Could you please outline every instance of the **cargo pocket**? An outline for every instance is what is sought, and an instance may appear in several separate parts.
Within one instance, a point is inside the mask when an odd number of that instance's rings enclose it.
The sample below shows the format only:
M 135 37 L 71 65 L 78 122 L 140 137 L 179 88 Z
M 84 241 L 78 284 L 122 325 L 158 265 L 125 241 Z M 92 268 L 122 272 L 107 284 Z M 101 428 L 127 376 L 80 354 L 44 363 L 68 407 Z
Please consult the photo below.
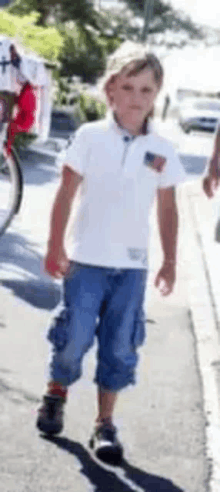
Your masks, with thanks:
M 134 329 L 132 335 L 132 345 L 134 349 L 138 348 L 139 346 L 143 345 L 144 342 L 146 337 L 146 327 L 147 319 L 145 313 L 143 309 L 140 309 L 136 314 L 134 321 Z
M 58 313 L 54 316 L 52 323 L 48 329 L 47 338 L 55 347 L 58 351 L 62 351 L 66 346 L 68 342 L 69 334 L 69 326 L 70 316 L 69 309 L 67 308 L 62 308 L 64 307 L 60 308 L 59 309 Z

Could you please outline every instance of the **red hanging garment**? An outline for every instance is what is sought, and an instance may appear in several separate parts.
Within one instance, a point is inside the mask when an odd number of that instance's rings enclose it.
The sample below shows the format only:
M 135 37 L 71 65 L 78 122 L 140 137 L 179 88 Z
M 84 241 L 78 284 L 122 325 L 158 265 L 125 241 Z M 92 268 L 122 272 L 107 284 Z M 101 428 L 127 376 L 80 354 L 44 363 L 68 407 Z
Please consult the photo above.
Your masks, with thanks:
M 31 129 L 35 122 L 36 102 L 36 98 L 33 87 L 28 81 L 22 89 L 20 95 L 16 98 L 15 102 L 18 108 L 18 113 L 15 119 L 10 122 L 8 130 L 7 151 L 9 154 L 11 151 L 11 147 L 13 144 L 16 133 L 27 132 Z

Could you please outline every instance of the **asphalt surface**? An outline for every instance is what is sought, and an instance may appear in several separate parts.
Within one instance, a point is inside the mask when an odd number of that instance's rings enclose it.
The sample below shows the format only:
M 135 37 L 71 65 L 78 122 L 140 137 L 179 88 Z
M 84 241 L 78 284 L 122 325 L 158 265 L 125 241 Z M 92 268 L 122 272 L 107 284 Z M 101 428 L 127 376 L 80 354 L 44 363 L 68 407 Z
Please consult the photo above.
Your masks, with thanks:
M 0 318 L 0 419 L 2 423 L 0 437 L 0 491 L 15 492 L 87 491 L 104 492 L 108 491 L 185 492 L 208 492 L 208 483 L 210 468 L 206 453 L 202 386 L 198 363 L 194 333 L 189 312 L 188 283 L 189 274 L 186 259 L 186 245 L 188 231 L 182 218 L 180 228 L 178 278 L 174 294 L 166 299 L 162 298 L 153 286 L 153 280 L 162 260 L 154 213 L 151 218 L 152 230 L 150 257 L 150 273 L 146 299 L 148 318 L 148 339 L 141 352 L 137 387 L 123 391 L 117 405 L 115 420 L 125 449 L 125 461 L 120 469 L 105 469 L 91 458 L 87 446 L 96 412 L 96 389 L 92 381 L 94 375 L 96 347 L 91 350 L 85 360 L 83 377 L 77 384 L 72 386 L 66 410 L 66 422 L 65 429 L 61 436 L 51 441 L 40 435 L 35 428 L 36 410 L 41 398 L 47 376 L 48 345 L 45 340 L 45 334 L 53 309 L 59 301 L 60 283 L 52 281 L 43 271 L 42 263 L 46 245 L 50 210 L 58 180 L 59 173 L 52 160 L 40 161 L 35 156 L 35 162 L 24 161 L 25 190 L 23 204 L 19 215 L 0 241 L 0 297 L 1 301 Z M 206 158 L 193 151 L 193 137 L 189 137 L 191 143 L 187 152 L 197 164 L 192 170 L 198 176 L 201 172 L 201 156 L 204 164 Z M 190 158 L 186 158 L 187 165 L 191 165 Z

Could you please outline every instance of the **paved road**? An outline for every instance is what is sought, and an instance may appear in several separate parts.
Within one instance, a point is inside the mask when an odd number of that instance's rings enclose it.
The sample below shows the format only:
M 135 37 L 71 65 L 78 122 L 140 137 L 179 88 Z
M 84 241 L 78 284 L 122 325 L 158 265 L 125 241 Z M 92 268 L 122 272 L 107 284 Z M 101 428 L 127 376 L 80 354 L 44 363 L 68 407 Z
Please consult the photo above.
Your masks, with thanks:
M 161 255 L 157 231 L 154 225 L 151 243 L 151 266 L 147 300 L 148 310 L 148 342 L 142 351 L 138 386 L 123 392 L 117 408 L 116 419 L 125 448 L 125 460 L 122 469 L 105 470 L 92 460 L 88 454 L 87 443 L 95 414 L 95 387 L 91 382 L 95 366 L 95 347 L 91 350 L 85 362 L 83 379 L 72 388 L 67 410 L 66 428 L 62 436 L 50 442 L 35 431 L 36 408 L 41 396 L 46 378 L 47 345 L 45 341 L 45 332 L 52 310 L 59 300 L 60 284 L 53 281 L 43 273 L 42 262 L 46 243 L 50 209 L 58 179 L 58 171 L 51 161 L 41 163 L 26 164 L 24 168 L 25 176 L 25 194 L 21 212 L 0 242 L 0 276 L 2 285 L 0 289 L 1 308 L 0 313 L 0 398 L 2 429 L 0 435 L 0 477 L 4 492 L 40 492 L 85 491 L 106 492 L 133 491 L 158 492 L 162 490 L 172 492 L 206 492 L 209 469 L 205 454 L 205 424 L 200 377 L 198 371 L 194 337 L 188 311 L 189 306 L 187 286 L 188 278 L 184 246 L 186 239 L 183 221 L 181 225 L 178 279 L 175 292 L 169 299 L 163 301 L 153 287 L 153 279 L 160 262 Z M 152 215 L 152 224 L 156 223 Z

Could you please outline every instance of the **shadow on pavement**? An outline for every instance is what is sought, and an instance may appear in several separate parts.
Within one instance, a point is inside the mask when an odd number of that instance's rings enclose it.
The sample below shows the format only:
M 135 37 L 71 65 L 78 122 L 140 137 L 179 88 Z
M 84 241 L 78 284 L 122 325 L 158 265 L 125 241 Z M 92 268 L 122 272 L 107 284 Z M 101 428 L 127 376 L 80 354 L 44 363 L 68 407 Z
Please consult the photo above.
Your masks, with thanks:
M 135 490 L 135 486 L 142 488 L 146 492 L 185 492 L 181 489 L 174 485 L 172 481 L 155 475 L 150 474 L 131 465 L 127 462 L 124 459 L 120 468 L 124 471 L 125 481 L 123 481 L 123 477 L 119 477 L 114 471 L 107 471 L 92 460 L 88 452 L 80 443 L 72 441 L 66 438 L 58 437 L 52 437 L 41 435 L 41 437 L 55 444 L 60 448 L 74 455 L 80 462 L 82 466 L 79 472 L 86 476 L 94 487 L 94 492 L 132 492 Z M 130 480 L 133 486 L 129 486 L 126 480 Z
M 0 377 L 0 394 L 4 392 L 4 397 L 7 397 L 8 399 L 16 404 L 21 404 L 21 400 L 17 398 L 22 398 L 22 401 L 33 403 L 39 403 L 40 399 L 35 395 L 26 391 L 21 388 L 10 386 L 4 379 Z M 0 370 L 0 372 L 11 372 L 9 371 L 4 371 Z
M 45 274 L 43 270 L 43 259 L 41 255 L 34 250 L 35 244 L 27 241 L 23 236 L 12 232 L 9 232 L 0 238 L 0 268 L 3 272 L 1 283 L 3 286 L 13 291 L 15 295 L 35 307 L 42 309 L 52 310 L 58 303 L 60 299 L 60 287 Z M 8 272 L 10 276 L 15 276 L 15 278 L 7 278 Z M 6 275 L 4 279 L 4 271 Z M 16 278 L 18 275 L 20 278 Z
M 6 325 L 1 319 L 0 317 L 0 329 L 2 329 L 6 328 Z
M 60 298 L 60 291 L 45 284 L 33 280 L 31 281 L 9 280 L 4 280 L 0 282 L 3 286 L 13 291 L 16 296 L 32 305 L 34 307 L 47 310 L 52 310 L 56 307 L 59 302 Z
M 53 181 L 58 175 L 58 169 L 54 158 L 49 156 L 43 155 L 33 152 L 26 150 L 24 150 L 19 152 L 19 157 L 21 161 L 21 166 L 24 179 L 24 184 L 35 185 L 42 185 L 49 182 Z

